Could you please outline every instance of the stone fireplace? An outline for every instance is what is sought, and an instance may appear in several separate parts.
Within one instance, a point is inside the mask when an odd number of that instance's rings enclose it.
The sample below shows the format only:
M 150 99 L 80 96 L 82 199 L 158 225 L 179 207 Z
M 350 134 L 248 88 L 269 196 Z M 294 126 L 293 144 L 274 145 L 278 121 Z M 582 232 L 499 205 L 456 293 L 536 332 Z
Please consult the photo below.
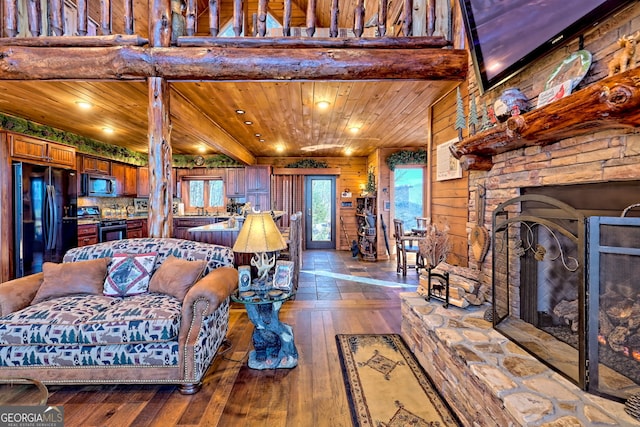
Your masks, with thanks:
M 620 216 L 632 196 L 639 198 L 640 182 L 635 181 L 620 183 L 602 183 L 520 189 L 523 195 L 501 203 L 492 213 L 492 271 L 494 327 L 540 360 L 584 390 L 622 400 L 639 392 L 640 346 L 640 283 L 632 279 L 640 274 L 640 219 Z M 568 204 L 575 203 L 580 210 Z M 613 211 L 616 217 L 607 215 Z
M 592 306 L 599 302 L 598 295 L 607 294 L 606 283 L 594 278 L 592 268 L 601 267 L 599 273 L 610 274 L 612 267 L 587 258 L 589 238 L 587 234 L 591 218 L 620 216 L 625 207 L 640 202 L 640 135 L 617 131 L 607 131 L 570 138 L 544 146 L 531 146 L 492 155 L 493 166 L 489 171 L 470 171 L 470 226 L 475 223 L 475 191 L 479 184 L 485 186 L 487 207 L 483 224 L 496 236 L 489 254 L 481 266 L 470 256 L 470 267 L 482 269 L 484 276 L 483 283 L 488 286 L 497 285 L 495 302 L 498 321 L 496 329 L 518 343 L 529 352 L 583 389 L 623 400 L 638 390 L 635 385 L 637 378 L 620 377 L 588 364 L 598 359 L 604 346 L 593 343 L 598 341 L 599 314 L 585 312 L 588 302 Z M 491 218 L 502 203 L 522 197 L 504 208 L 504 217 L 499 221 L 513 221 L 506 229 L 496 230 Z M 514 218 L 521 215 L 535 216 L 546 224 L 531 229 Z M 540 197 L 560 202 L 551 206 L 534 199 Z M 633 251 L 640 247 L 640 239 L 625 246 Z M 621 310 L 628 305 L 627 292 L 623 303 L 612 311 Z M 603 235 L 611 234 L 613 225 L 605 224 Z M 639 217 L 639 210 L 627 212 L 629 217 Z M 587 294 L 590 277 L 595 292 Z M 613 324 L 608 327 L 613 331 L 620 324 Z M 631 234 L 620 228 L 625 238 Z M 619 259 L 612 264 L 621 268 Z M 555 357 L 548 356 L 551 348 Z M 629 333 L 618 329 L 619 334 Z M 605 254 L 605 260 L 613 255 Z M 588 295 L 596 299 L 590 302 Z

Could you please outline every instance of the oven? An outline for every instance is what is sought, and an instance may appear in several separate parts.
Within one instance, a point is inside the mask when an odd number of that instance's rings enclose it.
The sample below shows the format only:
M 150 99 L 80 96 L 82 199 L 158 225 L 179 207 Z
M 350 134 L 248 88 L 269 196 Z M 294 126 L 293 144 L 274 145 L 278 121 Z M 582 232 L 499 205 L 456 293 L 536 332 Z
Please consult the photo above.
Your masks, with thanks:
M 102 219 L 98 227 L 99 241 L 104 242 L 116 240 L 126 239 L 127 235 L 127 227 L 126 220 L 120 219 Z

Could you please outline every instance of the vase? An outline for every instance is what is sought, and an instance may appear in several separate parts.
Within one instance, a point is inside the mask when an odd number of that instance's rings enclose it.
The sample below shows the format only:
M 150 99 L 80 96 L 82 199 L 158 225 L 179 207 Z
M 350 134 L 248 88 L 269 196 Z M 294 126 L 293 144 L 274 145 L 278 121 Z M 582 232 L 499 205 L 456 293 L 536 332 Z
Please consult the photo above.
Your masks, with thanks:
M 504 123 L 509 117 L 518 115 L 529 111 L 531 108 L 528 98 L 520 91 L 516 88 L 506 88 L 501 94 L 494 104 L 494 110 L 497 120 Z

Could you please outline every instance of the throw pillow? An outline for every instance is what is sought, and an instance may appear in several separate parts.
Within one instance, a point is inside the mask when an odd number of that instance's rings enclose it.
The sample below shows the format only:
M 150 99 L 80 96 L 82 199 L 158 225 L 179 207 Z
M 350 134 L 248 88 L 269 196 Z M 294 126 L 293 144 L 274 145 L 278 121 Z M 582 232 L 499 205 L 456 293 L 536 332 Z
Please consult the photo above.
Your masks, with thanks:
M 58 264 L 49 262 L 43 263 L 43 281 L 34 298 L 30 304 L 35 304 L 44 300 L 54 298 L 76 294 L 101 294 L 110 258 L 98 258 L 98 259 Z
M 182 301 L 190 288 L 201 276 L 207 263 L 205 260 L 199 260 L 191 261 L 183 259 L 170 255 L 161 265 L 153 275 L 150 282 L 149 287 L 149 292 L 157 292 L 171 295 Z
M 108 273 L 104 285 L 103 294 L 107 296 L 119 297 L 137 295 L 147 292 L 149 282 L 154 266 L 157 253 L 151 253 L 135 254 L 117 253 L 113 255 L 108 268 Z

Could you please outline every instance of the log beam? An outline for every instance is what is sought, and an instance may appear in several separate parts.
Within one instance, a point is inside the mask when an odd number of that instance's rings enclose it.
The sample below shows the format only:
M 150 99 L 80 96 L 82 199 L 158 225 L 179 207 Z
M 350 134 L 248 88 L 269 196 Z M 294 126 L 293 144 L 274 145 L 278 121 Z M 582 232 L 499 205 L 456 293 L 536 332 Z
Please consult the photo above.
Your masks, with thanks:
M 614 76 L 603 79 L 583 89 L 557 101 L 519 116 L 511 117 L 504 123 L 455 143 L 450 148 L 456 158 L 469 155 L 490 156 L 529 146 L 543 146 L 556 141 L 608 129 L 631 128 L 640 128 L 640 68 L 635 68 Z
M 245 80 L 431 80 L 462 81 L 467 77 L 468 53 L 464 50 L 438 49 L 369 49 L 365 51 L 357 49 L 292 49 L 258 48 L 235 49 L 223 48 L 149 48 L 128 46 L 85 48 L 50 48 L 44 49 L 14 46 L 1 46 L 0 51 L 0 80 L 137 80 L 149 77 L 162 77 L 168 79 L 214 81 Z
M 148 225 L 149 237 L 171 237 L 173 220 L 172 203 L 172 153 L 170 137 L 171 124 L 170 119 L 170 93 L 168 81 L 158 77 L 153 77 L 148 80 L 149 101 L 148 110 L 149 147 L 148 151 L 149 163 L 149 184 L 150 188 Z
M 172 89 L 172 96 L 171 113 L 177 123 L 198 123 L 198 129 L 200 133 L 208 135 L 207 144 L 217 152 L 224 154 L 240 162 L 248 165 L 252 165 L 257 163 L 255 156 L 217 123 L 211 119 L 207 112 L 202 111 L 196 106 L 174 86 Z

